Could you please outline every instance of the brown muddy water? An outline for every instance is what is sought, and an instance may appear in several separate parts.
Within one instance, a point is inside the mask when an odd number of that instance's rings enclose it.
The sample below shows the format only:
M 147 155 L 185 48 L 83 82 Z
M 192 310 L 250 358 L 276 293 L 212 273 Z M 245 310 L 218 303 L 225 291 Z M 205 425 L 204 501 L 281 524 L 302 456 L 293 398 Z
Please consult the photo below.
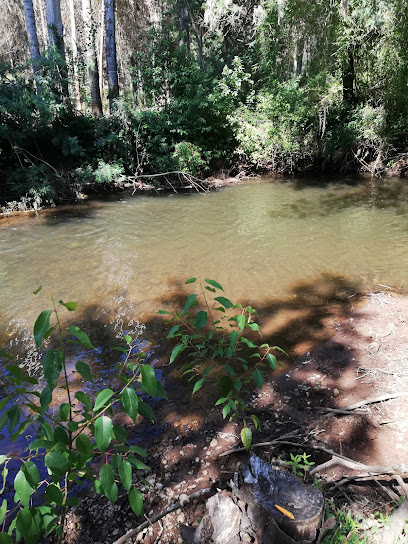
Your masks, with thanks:
M 322 184 L 292 180 L 281 182 L 266 179 L 228 187 L 206 194 L 151 194 L 134 197 L 124 195 L 109 201 L 95 201 L 71 207 L 49 210 L 36 216 L 4 219 L 0 223 L 0 315 L 3 329 L 9 335 L 25 323 L 31 327 L 39 311 L 49 306 L 48 293 L 52 291 L 57 299 L 74 300 L 102 321 L 117 321 L 117 328 L 125 322 L 142 322 L 164 305 L 170 294 L 177 294 L 186 279 L 192 276 L 215 279 L 223 285 L 226 295 L 234 301 L 248 300 L 256 307 L 275 297 L 296 296 L 302 285 L 331 277 L 352 283 L 355 289 L 375 289 L 381 284 L 406 290 L 408 283 L 408 193 L 404 182 L 399 180 L 377 180 L 357 183 L 350 180 Z M 40 284 L 44 290 L 36 297 L 31 294 Z
M 215 279 L 223 285 L 226 296 L 234 302 L 249 303 L 260 310 L 259 318 L 267 341 L 274 342 L 293 354 L 303 353 L 323 339 L 328 322 L 332 326 L 344 316 L 357 295 L 366 290 L 386 289 L 384 285 L 406 292 L 408 285 L 408 190 L 403 180 L 376 180 L 358 181 L 347 179 L 334 182 L 262 179 L 224 188 L 210 193 L 122 195 L 108 200 L 95 200 L 73 206 L 44 211 L 35 216 L 0 219 L 0 348 L 15 352 L 20 364 L 32 373 L 39 370 L 42 356 L 34 348 L 31 331 L 39 311 L 50 308 L 49 293 L 53 293 L 56 300 L 78 301 L 78 311 L 64 316 L 66 324 L 77 323 L 87 331 L 95 345 L 116 344 L 125 332 L 138 339 L 153 365 L 159 356 L 165 361 L 168 351 L 157 316 L 157 310 L 170 308 L 197 286 L 183 285 L 188 277 Z M 112 357 L 104 347 L 95 353 L 74 353 L 71 358 L 89 360 L 98 374 L 97 387 L 108 384 L 111 375 Z M 44 287 L 36 297 L 32 293 L 40 284 Z M 154 342 L 150 347 L 145 343 L 146 337 Z

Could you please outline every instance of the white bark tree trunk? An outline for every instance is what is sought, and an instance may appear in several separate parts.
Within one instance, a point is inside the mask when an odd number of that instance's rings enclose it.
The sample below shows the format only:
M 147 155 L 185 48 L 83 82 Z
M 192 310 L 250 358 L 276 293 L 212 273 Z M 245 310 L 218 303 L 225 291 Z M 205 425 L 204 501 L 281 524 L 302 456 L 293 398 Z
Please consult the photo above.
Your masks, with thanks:
M 108 94 L 110 110 L 112 112 L 114 100 L 119 96 L 119 87 L 117 67 L 116 52 L 115 23 L 115 0 L 105 0 L 105 16 L 106 50 L 106 58 L 108 81 Z
M 64 30 L 62 22 L 60 0 L 46 0 L 46 13 L 48 29 L 49 43 L 50 47 L 54 47 L 60 56 L 61 64 L 59 65 L 61 93 L 64 97 L 69 98 L 68 83 L 68 78 L 66 66 L 66 61 L 64 43 L 64 35 L 63 37 Z
M 23 0 L 24 11 L 28 38 L 28 42 L 30 54 L 33 63 L 34 71 L 36 71 L 40 60 L 41 56 L 39 48 L 38 40 L 35 17 L 34 11 L 33 4 L 32 0 Z
M 92 112 L 101 115 L 102 113 L 102 105 L 99 87 L 99 77 L 95 41 L 95 33 L 96 29 L 90 0 L 82 0 L 82 11 L 84 27 L 85 41 L 85 50 L 87 70 L 90 88 Z
M 69 0 L 70 22 L 71 32 L 70 36 L 71 40 L 72 60 L 73 66 L 72 65 L 74 81 L 73 83 L 75 97 L 76 109 L 81 112 L 81 103 L 80 86 L 78 70 L 78 54 L 77 39 L 76 26 L 75 15 L 74 0 Z

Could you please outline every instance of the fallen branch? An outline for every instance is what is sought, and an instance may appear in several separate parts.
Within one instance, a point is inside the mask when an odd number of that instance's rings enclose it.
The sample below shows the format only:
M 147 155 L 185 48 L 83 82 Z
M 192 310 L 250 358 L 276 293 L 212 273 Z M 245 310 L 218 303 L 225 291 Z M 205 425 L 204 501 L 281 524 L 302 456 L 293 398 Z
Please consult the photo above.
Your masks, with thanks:
M 185 504 L 206 494 L 210 492 L 210 488 L 205 488 L 188 496 L 186 500 L 182 501 L 178 501 L 170 505 L 164 510 L 141 524 L 137 527 L 128 531 L 121 537 L 112 544 L 123 544 L 147 527 L 158 521 L 165 516 L 181 507 Z
M 398 475 L 400 476 L 408 474 L 408 465 L 404 464 L 400 464 L 387 466 L 372 466 L 361 463 L 345 457 L 341 457 L 336 454 L 328 461 L 313 468 L 310 472 L 311 475 L 327 469 L 335 465 L 339 465 L 352 470 L 364 470 L 364 476 L 368 476 L 374 474 L 385 474 L 393 476 Z M 354 476 L 354 478 L 359 476 L 362 477 L 362 473 L 358 475 Z
M 406 392 L 401 392 L 386 394 L 361 401 L 351 405 L 345 407 L 337 408 L 317 408 L 318 410 L 331 412 L 333 413 L 346 414 L 348 415 L 353 414 L 353 411 L 364 406 L 381 402 L 398 398 L 408 395 L 408 392 L 404 391 Z

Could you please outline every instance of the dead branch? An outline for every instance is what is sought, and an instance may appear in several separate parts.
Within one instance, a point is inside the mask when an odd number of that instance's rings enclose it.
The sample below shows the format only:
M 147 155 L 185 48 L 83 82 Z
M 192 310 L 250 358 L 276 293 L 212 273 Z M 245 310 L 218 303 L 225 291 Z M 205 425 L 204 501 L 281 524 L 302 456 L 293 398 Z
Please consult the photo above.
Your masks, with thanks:
M 408 465 L 404 464 L 399 464 L 387 466 L 372 466 L 364 464 L 342 456 L 342 457 L 334 455 L 330 460 L 313 468 L 310 472 L 311 475 L 321 472 L 335 465 L 339 465 L 352 470 L 365 471 L 351 478 L 371 476 L 373 474 L 385 474 L 393 476 L 398 475 L 400 476 L 408 474 Z
M 408 395 L 408 392 L 404 391 L 405 392 L 400 392 L 382 395 L 378 397 L 371 398 L 345 407 L 339 408 L 317 408 L 318 410 L 341 414 L 350 415 L 354 413 L 353 411 L 364 406 L 381 402 L 398 398 Z
M 151 525 L 170 513 L 195 499 L 196 499 L 210 492 L 210 488 L 205 488 L 188 496 L 188 498 L 184 501 L 178 501 L 169 505 L 166 509 L 141 524 L 137 527 L 128 531 L 121 537 L 112 544 L 123 544 L 135 535 L 139 533 L 144 529 L 150 525 Z

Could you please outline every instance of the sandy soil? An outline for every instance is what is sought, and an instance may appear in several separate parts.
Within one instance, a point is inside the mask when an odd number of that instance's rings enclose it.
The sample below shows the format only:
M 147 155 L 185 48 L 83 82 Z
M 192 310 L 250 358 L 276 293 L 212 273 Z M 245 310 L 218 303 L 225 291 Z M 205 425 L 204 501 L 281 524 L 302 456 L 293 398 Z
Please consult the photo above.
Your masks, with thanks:
M 266 460 L 289 459 L 289 454 L 307 452 L 314 463 L 320 464 L 332 458 L 323 448 L 369 465 L 394 465 L 406 462 L 408 455 L 408 405 L 405 396 L 367 404 L 359 410 L 346 414 L 327 412 L 327 408 L 346 408 L 356 403 L 408 391 L 408 299 L 388 292 L 370 293 L 359 297 L 350 291 L 324 305 L 319 299 L 309 314 L 295 317 L 307 330 L 302 332 L 299 324 L 292 336 L 280 337 L 290 345 L 292 358 L 282 371 L 272 374 L 260 393 L 253 396 L 250 403 L 262 422 L 262 431 L 254 433 L 254 443 L 274 440 L 290 433 L 286 444 L 272 444 L 255 449 Z M 158 438 L 145 441 L 150 455 L 148 462 L 153 471 L 147 478 L 153 487 L 145 489 L 145 512 L 149 518 L 160 512 L 184 494 L 188 495 L 204 488 L 222 488 L 249 456 L 245 451 L 219 456 L 239 446 L 239 426 L 235 423 L 226 423 L 213 404 L 215 392 L 202 390 L 191 400 L 189 384 L 174 380 L 169 374 L 166 379 L 171 392 L 169 401 L 158 408 Z M 124 493 L 113 508 L 106 500 L 89 495 L 69 515 L 67 543 L 112 543 L 128 530 L 145 521 L 132 515 Z M 129 540 L 151 544 L 181 542 L 179 525 L 196 527 L 204 511 L 204 502 L 200 499 L 177 510 Z M 359 506 L 366 512 L 380 510 L 385 513 L 395 506 L 392 498 L 402 493 L 391 481 L 371 482 L 356 485 L 354 481 L 342 491 L 352 506 Z M 329 484 L 354 471 L 336 463 L 320 474 Z M 264 310 L 263 325 L 268 329 L 268 319 L 274 321 L 274 327 L 283 317 Z

